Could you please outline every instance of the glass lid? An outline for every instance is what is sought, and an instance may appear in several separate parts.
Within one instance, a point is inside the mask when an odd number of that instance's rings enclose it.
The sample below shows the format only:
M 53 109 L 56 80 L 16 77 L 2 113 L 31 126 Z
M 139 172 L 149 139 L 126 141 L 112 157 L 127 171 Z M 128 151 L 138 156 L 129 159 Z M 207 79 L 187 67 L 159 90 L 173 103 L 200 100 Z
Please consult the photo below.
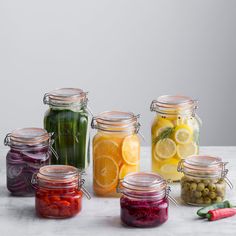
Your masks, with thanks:
M 66 105 L 73 103 L 78 103 L 87 102 L 87 93 L 82 90 L 83 89 L 75 88 L 59 88 L 61 89 L 57 89 L 45 94 L 44 97 L 43 102 L 44 100 L 44 104 L 53 105 L 63 104 Z
M 37 175 L 37 177 L 41 180 L 57 182 L 65 182 L 69 181 L 70 183 L 73 179 L 77 179 L 79 175 L 78 169 L 72 166 L 64 165 L 49 165 L 47 166 L 41 167 Z
M 154 191 L 161 190 L 164 188 L 166 188 L 167 184 L 165 180 L 159 175 L 154 173 L 148 172 L 134 172 L 136 173 L 131 173 L 125 176 L 125 177 L 122 181 L 122 187 L 126 188 L 130 190 L 140 190 L 149 192 L 150 191 Z
M 39 128 L 21 128 L 15 130 L 11 133 L 7 134 L 6 138 L 5 139 L 5 145 L 11 146 L 14 145 L 23 145 L 21 144 L 28 145 L 35 145 L 48 141 L 50 138 L 50 136 L 45 129 Z
M 186 109 L 191 109 L 196 108 L 197 101 L 187 96 L 179 95 L 165 95 L 158 97 L 158 99 L 157 100 L 153 100 L 150 107 L 151 111 L 155 111 L 173 109 L 177 110 Z
M 139 115 L 135 115 L 135 114 L 131 112 L 115 111 L 106 111 L 101 113 L 97 116 L 93 117 L 92 122 L 92 128 L 108 131 L 120 132 L 125 130 L 126 129 L 130 130 L 128 129 L 135 130 L 137 133 L 140 126 L 138 122 Z
M 194 155 L 187 157 L 187 158 L 180 161 L 178 167 L 178 171 L 189 175 L 198 176 L 210 176 L 214 177 L 221 176 L 225 176 L 229 170 L 225 169 L 226 162 L 223 162 L 221 158 L 212 156 L 204 155 Z

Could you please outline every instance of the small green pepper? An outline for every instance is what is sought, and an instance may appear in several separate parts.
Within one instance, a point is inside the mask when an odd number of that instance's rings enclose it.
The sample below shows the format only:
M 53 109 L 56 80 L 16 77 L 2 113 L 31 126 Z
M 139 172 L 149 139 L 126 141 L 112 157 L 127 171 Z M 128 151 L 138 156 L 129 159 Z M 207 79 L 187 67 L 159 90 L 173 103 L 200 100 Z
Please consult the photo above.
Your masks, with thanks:
M 204 207 L 202 208 L 197 211 L 197 215 L 203 218 L 205 218 L 208 212 L 208 211 L 221 208 L 231 208 L 233 207 L 231 203 L 230 202 L 226 200 L 226 201 L 218 203 L 215 203 L 209 206 Z

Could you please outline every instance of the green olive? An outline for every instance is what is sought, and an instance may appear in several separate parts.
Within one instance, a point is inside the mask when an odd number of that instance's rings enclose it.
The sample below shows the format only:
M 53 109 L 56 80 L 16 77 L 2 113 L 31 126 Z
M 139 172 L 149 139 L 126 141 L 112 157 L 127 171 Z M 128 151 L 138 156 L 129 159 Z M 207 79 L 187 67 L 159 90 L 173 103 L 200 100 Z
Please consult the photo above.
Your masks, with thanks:
M 190 189 L 190 183 L 186 182 L 184 184 L 184 190 L 187 191 Z
M 205 186 L 205 184 L 203 183 L 198 183 L 197 188 L 198 191 L 200 191 L 204 190 Z
M 215 192 L 211 192 L 210 191 L 209 196 L 211 199 L 215 199 L 217 195 L 216 194 Z
M 204 188 L 202 192 L 202 194 L 204 197 L 208 196 L 209 192 L 210 192 L 208 188 Z
M 209 197 L 205 197 L 204 199 L 204 203 L 207 204 L 211 204 L 211 199 Z
M 194 194 L 194 195 L 196 198 L 200 198 L 202 195 L 203 194 L 199 191 L 196 191 Z
M 197 198 L 196 201 L 197 204 L 203 204 L 204 200 L 202 197 L 201 198 Z
M 216 185 L 211 183 L 208 185 L 209 190 L 212 191 L 216 191 Z
M 190 188 L 191 191 L 195 191 L 197 188 L 197 184 L 195 183 L 191 183 Z
M 216 199 L 217 204 L 218 203 L 223 201 L 223 199 L 221 197 L 217 196 Z
M 210 185 L 210 180 L 206 179 L 204 181 L 203 179 L 203 183 L 205 184 L 206 187 L 209 183 Z

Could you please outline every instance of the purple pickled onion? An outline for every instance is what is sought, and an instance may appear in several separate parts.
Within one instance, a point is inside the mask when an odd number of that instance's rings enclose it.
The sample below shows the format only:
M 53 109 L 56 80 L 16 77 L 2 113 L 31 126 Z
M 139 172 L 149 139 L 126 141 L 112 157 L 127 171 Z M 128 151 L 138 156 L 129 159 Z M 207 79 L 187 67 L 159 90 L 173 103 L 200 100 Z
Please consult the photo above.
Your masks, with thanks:
M 8 165 L 7 168 L 7 177 L 11 179 L 11 178 L 15 178 L 19 176 L 19 174 L 20 176 L 23 170 L 23 166 L 17 165 Z

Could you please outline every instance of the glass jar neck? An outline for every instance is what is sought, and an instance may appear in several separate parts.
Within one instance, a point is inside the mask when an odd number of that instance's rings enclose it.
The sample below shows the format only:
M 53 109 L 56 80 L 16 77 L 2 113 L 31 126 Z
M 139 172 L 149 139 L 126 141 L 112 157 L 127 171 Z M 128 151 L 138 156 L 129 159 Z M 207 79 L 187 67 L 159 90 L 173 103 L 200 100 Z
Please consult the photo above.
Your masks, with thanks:
M 155 191 L 150 192 L 142 191 L 138 191 L 126 189 L 125 188 L 122 190 L 122 194 L 127 197 L 142 200 L 161 200 L 168 197 L 168 192 L 169 192 L 168 188 L 166 189 Z
M 50 147 L 49 142 L 45 142 L 47 143 L 42 143 L 35 145 L 31 146 L 33 145 L 26 145 L 22 144 L 14 145 L 10 145 L 11 150 L 18 151 L 33 151 L 48 152 L 50 151 Z

